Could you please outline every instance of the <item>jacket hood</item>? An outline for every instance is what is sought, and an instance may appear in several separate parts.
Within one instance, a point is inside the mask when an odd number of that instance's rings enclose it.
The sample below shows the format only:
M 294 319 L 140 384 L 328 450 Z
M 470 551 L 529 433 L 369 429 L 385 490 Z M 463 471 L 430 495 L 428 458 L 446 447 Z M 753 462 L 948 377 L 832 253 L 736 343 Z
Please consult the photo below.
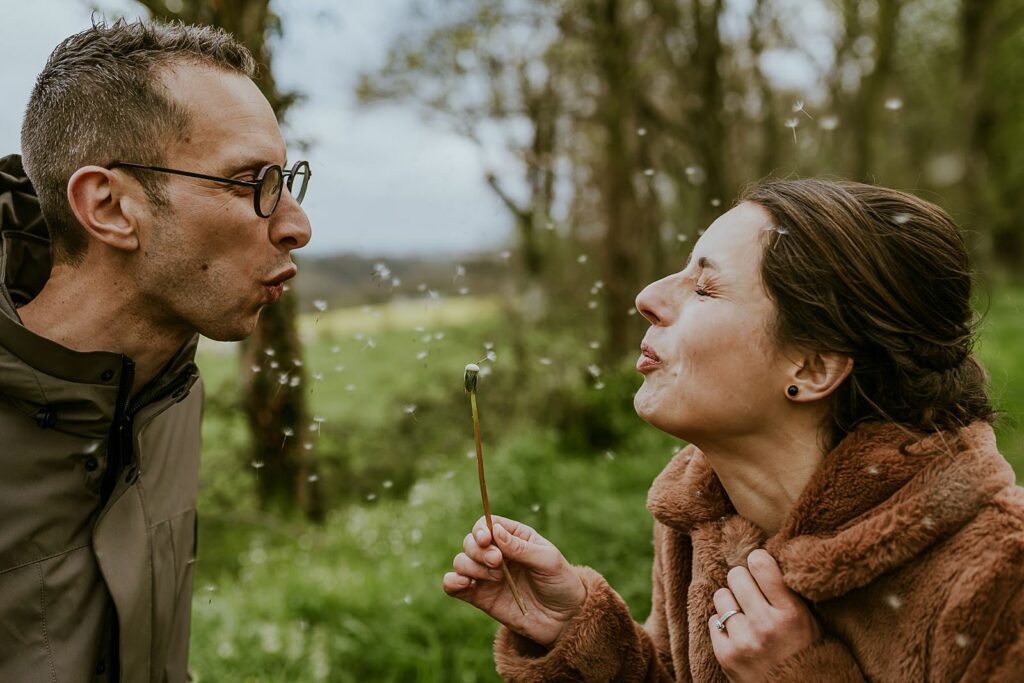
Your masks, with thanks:
M 1014 470 L 997 451 L 994 433 L 989 423 L 977 422 L 955 434 L 941 433 L 909 437 L 907 427 L 892 423 L 866 423 L 845 438 L 825 459 L 798 499 L 779 532 L 769 539 L 760 528 L 738 515 L 705 455 L 692 444 L 676 455 L 651 486 L 647 506 L 659 522 L 686 534 L 702 523 L 724 522 L 720 539 L 723 557 L 732 565 L 741 564 L 749 551 L 762 546 L 778 560 L 788 586 L 810 600 L 828 600 L 866 585 L 877 577 L 908 563 L 932 545 L 956 533 L 1001 491 L 1016 484 Z
M 38 199 L 29 179 L 24 172 L 19 154 L 0 158 L 0 264 L 2 264 L 4 301 L 0 303 L 8 312 L 32 299 L 42 288 L 49 276 L 51 265 L 49 236 L 47 227 L 40 211 Z

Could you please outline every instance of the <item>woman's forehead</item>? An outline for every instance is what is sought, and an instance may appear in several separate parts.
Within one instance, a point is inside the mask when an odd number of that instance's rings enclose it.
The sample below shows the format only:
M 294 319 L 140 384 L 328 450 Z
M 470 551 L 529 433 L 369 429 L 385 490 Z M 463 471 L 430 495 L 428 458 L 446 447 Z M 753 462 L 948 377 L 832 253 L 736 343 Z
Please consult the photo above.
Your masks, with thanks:
M 727 212 L 714 221 L 701 237 L 695 246 L 691 261 L 701 269 L 715 270 L 737 278 L 747 275 L 756 275 L 760 261 L 762 246 L 760 238 L 762 232 L 769 223 L 770 217 L 764 209 L 752 203 L 743 203 Z

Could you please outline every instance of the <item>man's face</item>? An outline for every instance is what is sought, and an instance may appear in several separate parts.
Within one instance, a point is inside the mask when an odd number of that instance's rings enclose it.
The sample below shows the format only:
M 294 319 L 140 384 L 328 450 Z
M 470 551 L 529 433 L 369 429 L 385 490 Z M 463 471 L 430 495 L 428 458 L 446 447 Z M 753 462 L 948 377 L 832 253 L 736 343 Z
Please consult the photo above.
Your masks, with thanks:
M 258 217 L 253 208 L 254 189 L 168 174 L 164 176 L 168 206 L 153 209 L 153 219 L 140 227 L 141 256 L 137 281 L 147 314 L 171 327 L 183 326 L 215 340 L 240 340 L 253 332 L 262 306 L 275 301 L 281 291 L 266 284 L 294 270 L 290 252 L 307 244 L 312 232 L 306 215 L 285 187 L 276 210 L 269 218 Z M 184 138 L 169 144 L 164 165 L 172 168 L 240 180 L 253 180 L 264 165 L 275 163 L 287 168 L 286 149 L 273 110 L 253 82 L 243 75 L 202 66 L 176 65 L 162 70 L 161 79 L 173 99 L 191 112 L 192 126 Z

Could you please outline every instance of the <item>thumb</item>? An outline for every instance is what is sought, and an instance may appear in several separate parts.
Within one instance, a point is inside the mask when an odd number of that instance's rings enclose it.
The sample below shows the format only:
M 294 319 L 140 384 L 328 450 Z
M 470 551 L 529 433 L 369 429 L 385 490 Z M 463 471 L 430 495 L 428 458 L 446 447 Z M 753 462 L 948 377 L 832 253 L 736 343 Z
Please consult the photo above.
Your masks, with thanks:
M 494 524 L 494 537 L 497 545 L 505 558 L 530 566 L 536 566 L 542 564 L 542 559 L 539 555 L 542 551 L 542 547 L 511 534 L 501 524 Z

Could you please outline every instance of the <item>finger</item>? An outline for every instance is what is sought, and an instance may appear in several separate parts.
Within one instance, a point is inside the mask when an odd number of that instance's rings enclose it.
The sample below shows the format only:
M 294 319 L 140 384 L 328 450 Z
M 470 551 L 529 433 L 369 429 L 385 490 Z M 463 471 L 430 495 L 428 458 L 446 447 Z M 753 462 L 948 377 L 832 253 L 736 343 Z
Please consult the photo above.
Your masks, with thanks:
M 514 536 L 539 545 L 552 545 L 548 540 L 531 527 L 515 520 L 492 514 L 491 518 L 494 525 L 500 524 Z M 482 516 L 474 527 L 474 534 L 477 528 L 487 529 L 485 520 Z
M 744 622 L 746 617 L 732 592 L 729 588 L 724 587 L 717 590 L 713 596 L 713 601 L 716 611 L 708 621 L 713 640 L 717 637 L 721 639 L 727 639 L 733 636 L 742 635 L 745 626 Z M 717 626 L 717 620 L 734 610 L 740 612 L 728 618 L 725 630 L 719 630 Z M 731 627 L 732 631 L 728 632 Z
M 734 596 L 729 588 L 724 587 L 717 590 L 713 596 L 713 602 L 718 617 L 732 610 L 737 610 L 741 611 L 739 605 Z
M 471 559 L 464 553 L 460 553 L 453 559 L 453 567 L 457 573 L 478 580 L 494 581 L 502 579 L 502 574 L 499 570 L 492 569 Z
M 539 571 L 555 573 L 561 567 L 560 554 L 554 546 L 549 545 L 541 545 L 529 540 L 510 534 L 503 525 L 496 522 L 494 526 L 494 536 L 497 548 L 501 551 L 502 558 L 517 562 Z
M 482 548 L 479 544 L 475 533 L 470 533 L 464 538 L 463 547 L 464 553 L 475 562 L 487 565 L 491 567 L 496 567 L 500 565 L 501 559 L 501 553 L 499 549 L 488 544 Z
M 462 597 L 458 595 L 473 586 L 473 580 L 469 577 L 461 575 L 455 572 L 447 572 L 444 576 L 442 583 L 443 589 L 449 596 Z
M 756 617 L 764 614 L 770 607 L 767 600 L 761 592 L 748 569 L 742 566 L 735 566 L 728 573 L 728 585 L 740 606 L 740 610 L 751 617 Z
M 774 558 L 765 549 L 757 549 L 749 554 L 747 560 L 747 566 L 751 574 L 765 598 L 772 606 L 778 608 L 791 604 L 796 597 L 795 593 L 788 588 L 784 582 L 782 572 Z

